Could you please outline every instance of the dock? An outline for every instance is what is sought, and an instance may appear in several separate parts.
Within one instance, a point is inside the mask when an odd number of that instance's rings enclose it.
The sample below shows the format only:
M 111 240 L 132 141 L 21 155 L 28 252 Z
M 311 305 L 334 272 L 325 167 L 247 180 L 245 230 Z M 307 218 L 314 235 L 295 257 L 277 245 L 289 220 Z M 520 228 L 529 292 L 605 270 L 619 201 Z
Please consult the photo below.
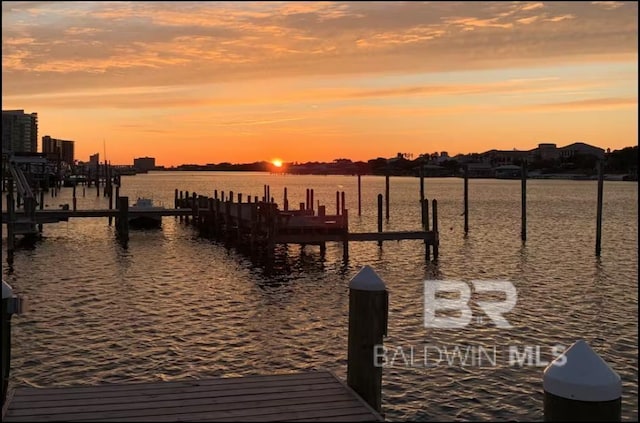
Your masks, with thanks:
M 42 388 L 20 387 L 9 393 L 3 412 L 2 420 L 8 422 L 82 421 L 108 422 L 123 421 L 156 421 L 160 422 L 197 421 L 383 421 L 383 417 L 349 387 L 329 371 L 313 371 L 300 373 L 146 383 L 110 384 L 90 386 Z
M 215 190 L 213 197 L 175 190 L 174 206 L 176 210 L 190 210 L 190 214 L 181 215 L 181 220 L 196 227 L 201 235 L 209 238 L 221 240 L 228 244 L 233 244 L 252 253 L 270 254 L 276 244 L 318 245 L 322 254 L 326 249 L 326 242 L 341 242 L 343 246 L 343 256 L 347 259 L 349 242 L 375 241 L 381 248 L 383 241 L 422 240 L 425 245 L 425 255 L 428 261 L 432 247 L 434 260 L 438 258 L 439 241 L 437 203 L 435 199 L 431 200 L 432 227 L 429 231 L 429 202 L 425 199 L 421 208 L 423 230 L 409 231 L 383 231 L 382 194 L 378 196 L 377 232 L 349 232 L 349 212 L 345 205 L 345 192 L 336 192 L 336 214 L 330 214 L 326 205 L 314 204 L 313 197 L 313 189 L 307 189 L 306 202 L 299 203 L 299 208 L 293 209 L 289 208 L 286 187 L 282 209 L 269 194 L 270 188 L 265 185 L 265 194 L 261 198 L 249 195 L 245 197 L 240 193 L 226 192 Z

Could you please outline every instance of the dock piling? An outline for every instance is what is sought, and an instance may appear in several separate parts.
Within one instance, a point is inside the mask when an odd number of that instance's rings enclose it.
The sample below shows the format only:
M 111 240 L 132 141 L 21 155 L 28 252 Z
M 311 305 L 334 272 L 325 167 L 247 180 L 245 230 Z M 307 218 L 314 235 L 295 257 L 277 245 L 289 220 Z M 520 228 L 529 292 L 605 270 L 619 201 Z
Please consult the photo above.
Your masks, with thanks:
M 433 220 L 432 224 L 432 228 L 435 238 L 433 244 L 433 256 L 434 260 L 438 259 L 439 253 L 439 236 L 438 221 L 438 217 L 437 200 L 433 198 L 432 203 L 432 216 Z
M 117 222 L 116 222 L 118 237 L 120 241 L 126 244 L 129 238 L 128 212 L 129 205 L 129 201 L 128 197 L 124 196 L 119 198 L 119 202 L 118 206 L 119 212 L 119 217 Z
M 361 216 L 361 176 L 359 173 L 357 176 L 358 200 L 358 216 Z
M 349 308 L 347 384 L 357 393 L 376 411 L 381 412 L 382 386 L 382 358 L 383 338 L 387 333 L 388 311 L 388 292 L 384 282 L 371 267 L 366 265 L 351 280 L 349 284 Z
M 382 233 L 382 219 L 383 209 L 382 211 L 383 203 L 383 196 L 382 194 L 378 194 L 378 211 L 377 228 L 379 233 Z M 378 246 L 382 248 L 382 240 L 378 240 Z
M 543 379 L 544 403 L 544 421 L 550 422 L 559 421 L 621 421 L 621 407 L 622 385 L 620 376 L 583 340 L 579 340 L 569 347 L 562 355 L 558 357 L 544 370 Z
M 597 187 L 597 202 L 596 233 L 596 237 L 595 254 L 599 257 L 601 253 L 601 235 L 602 223 L 603 201 L 603 188 L 604 164 L 602 160 L 599 160 L 597 163 L 598 180 Z
M 385 216 L 388 223 L 390 216 L 390 209 L 389 211 L 390 205 L 390 177 L 387 173 L 385 176 L 385 210 L 386 216 Z
M 527 223 L 526 202 L 527 176 L 527 163 L 525 159 L 521 166 L 521 239 L 523 242 L 526 241 L 527 235 L 527 231 L 526 227 Z
M 464 167 L 464 231 L 465 235 L 468 234 L 469 229 L 468 222 L 468 173 L 469 175 L 468 165 L 465 164 Z

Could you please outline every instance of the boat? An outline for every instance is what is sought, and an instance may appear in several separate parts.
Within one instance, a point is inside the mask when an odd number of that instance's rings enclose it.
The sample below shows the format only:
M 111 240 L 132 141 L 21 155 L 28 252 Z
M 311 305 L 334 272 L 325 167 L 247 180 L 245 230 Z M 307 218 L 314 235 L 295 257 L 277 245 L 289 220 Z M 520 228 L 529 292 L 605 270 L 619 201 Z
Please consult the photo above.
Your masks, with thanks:
M 135 212 L 130 214 L 128 221 L 130 227 L 133 228 L 145 229 L 158 228 L 161 226 L 162 218 L 161 214 L 151 213 L 145 214 L 144 211 L 152 212 L 166 210 L 163 206 L 154 205 L 153 200 L 146 197 L 138 197 L 135 203 L 131 207 L 130 211 Z

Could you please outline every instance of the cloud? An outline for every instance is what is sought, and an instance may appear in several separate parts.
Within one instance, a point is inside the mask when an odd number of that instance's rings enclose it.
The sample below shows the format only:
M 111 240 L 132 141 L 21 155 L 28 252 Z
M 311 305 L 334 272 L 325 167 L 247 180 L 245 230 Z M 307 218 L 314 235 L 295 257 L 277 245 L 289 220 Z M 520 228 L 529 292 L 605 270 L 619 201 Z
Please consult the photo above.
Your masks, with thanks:
M 624 108 L 637 107 L 637 98 L 625 97 L 612 97 L 610 98 L 595 98 L 582 100 L 578 100 L 566 102 L 562 102 L 535 104 L 511 108 L 512 111 L 541 112 L 573 111 L 594 110 L 604 110 Z
M 637 59 L 637 4 L 598 3 L 592 8 L 566 2 L 446 2 L 440 3 L 390 2 L 91 2 L 74 4 L 62 2 L 28 2 L 3 5 L 3 82 L 5 95 L 73 91 L 79 86 L 90 88 L 139 86 L 188 85 L 270 78 L 451 71 L 547 65 L 592 60 L 601 61 Z M 604 17 L 599 11 L 603 7 L 609 9 Z

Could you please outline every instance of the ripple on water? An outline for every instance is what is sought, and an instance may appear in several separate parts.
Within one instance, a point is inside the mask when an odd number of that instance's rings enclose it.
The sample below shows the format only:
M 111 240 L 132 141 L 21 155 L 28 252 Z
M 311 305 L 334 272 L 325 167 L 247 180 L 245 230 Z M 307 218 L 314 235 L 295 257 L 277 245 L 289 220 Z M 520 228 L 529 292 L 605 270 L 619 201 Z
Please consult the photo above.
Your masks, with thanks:
M 174 218 L 164 218 L 162 231 L 131 232 L 128 250 L 114 242 L 114 231 L 97 218 L 45 226 L 45 237 L 34 250 L 17 252 L 13 273 L 3 268 L 4 278 L 29 299 L 30 311 L 14 319 L 12 383 L 33 386 L 53 386 L 234 376 L 326 368 L 345 379 L 349 279 L 365 264 L 373 266 L 386 282 L 390 293 L 389 347 L 441 348 L 459 346 L 496 348 L 497 365 L 463 366 L 458 360 L 449 365 L 446 359 L 428 368 L 400 366 L 383 370 L 383 410 L 388 420 L 542 420 L 541 366 L 509 366 L 509 346 L 543 345 L 542 359 L 552 358 L 549 346 L 585 339 L 623 378 L 623 420 L 638 420 L 637 184 L 606 183 L 602 258 L 593 258 L 595 223 L 595 184 L 587 181 L 529 181 L 528 240 L 524 246 L 519 239 L 519 181 L 470 180 L 470 233 L 465 237 L 462 230 L 462 187 L 458 179 L 428 179 L 427 197 L 438 199 L 441 234 L 440 257 L 437 264 L 424 262 L 423 246 L 419 241 L 388 242 L 380 250 L 374 242 L 350 245 L 350 261 L 343 263 L 340 243 L 329 243 L 324 259 L 314 246 L 279 251 L 275 274 L 269 274 L 233 250 L 201 238 Z M 506 330 L 474 321 L 464 330 L 426 329 L 423 320 L 423 280 L 509 279 L 517 286 L 518 300 L 515 309 L 505 315 L 514 328 Z M 247 194 L 255 190 L 256 175 L 160 172 L 125 178 L 122 195 L 153 191 L 164 204 L 171 204 L 174 188 L 205 193 L 222 187 Z M 258 175 L 277 192 L 288 185 L 291 205 L 304 200 L 305 187 L 314 187 L 317 199 L 332 206 L 337 184 L 346 188 L 348 208 L 356 210 L 355 177 L 277 177 Z M 418 229 L 417 179 L 393 177 L 390 218 L 385 230 Z M 363 217 L 350 213 L 351 230 L 376 231 L 375 197 L 384 187 L 384 178 L 363 177 Z M 65 202 L 71 194 L 64 189 L 58 201 Z

